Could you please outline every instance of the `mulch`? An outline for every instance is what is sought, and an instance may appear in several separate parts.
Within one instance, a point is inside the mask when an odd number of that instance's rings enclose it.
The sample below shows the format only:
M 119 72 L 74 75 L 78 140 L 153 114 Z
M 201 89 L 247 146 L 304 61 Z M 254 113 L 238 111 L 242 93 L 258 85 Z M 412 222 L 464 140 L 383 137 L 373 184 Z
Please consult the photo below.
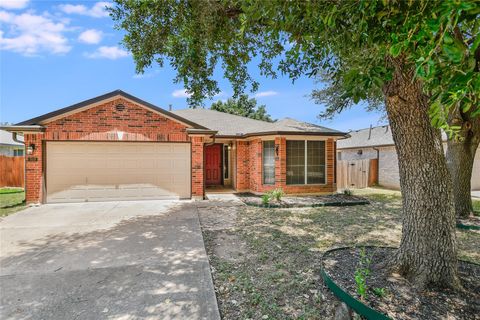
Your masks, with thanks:
M 325 195 L 299 196 L 283 196 L 280 201 L 271 201 L 268 205 L 264 205 L 262 201 L 261 195 L 257 195 L 252 193 L 240 193 L 236 194 L 241 201 L 248 205 L 260 207 L 279 208 L 322 207 L 320 206 L 343 206 L 362 205 L 371 203 L 367 199 L 359 196 L 341 194 Z
M 480 265 L 459 261 L 459 277 L 465 291 L 457 291 L 446 289 L 419 291 L 414 286 L 399 275 L 388 272 L 383 263 L 388 259 L 394 249 L 388 248 L 366 247 L 367 256 L 371 258 L 370 274 L 367 278 L 368 296 L 363 302 L 367 305 L 393 319 L 480 319 Z M 356 291 L 354 276 L 360 260 L 360 248 L 348 248 L 329 252 L 325 255 L 324 260 L 325 271 L 334 282 L 357 299 L 361 299 Z M 375 295 L 373 288 L 384 288 L 387 294 L 383 297 Z

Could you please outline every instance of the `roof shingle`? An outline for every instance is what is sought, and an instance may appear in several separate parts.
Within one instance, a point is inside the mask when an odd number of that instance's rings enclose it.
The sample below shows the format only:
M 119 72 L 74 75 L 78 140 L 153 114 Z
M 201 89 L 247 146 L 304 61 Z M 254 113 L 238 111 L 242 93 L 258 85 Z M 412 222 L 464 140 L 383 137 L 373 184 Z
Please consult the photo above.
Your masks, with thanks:
M 306 133 L 324 135 L 345 135 L 342 132 L 328 128 L 304 122 L 289 118 L 282 119 L 272 123 L 240 116 L 202 108 L 195 109 L 186 109 L 171 111 L 175 114 L 212 130 L 218 131 L 217 135 L 222 136 L 239 136 L 244 135 L 259 134 L 263 133 L 268 134 L 276 132 L 289 133 Z

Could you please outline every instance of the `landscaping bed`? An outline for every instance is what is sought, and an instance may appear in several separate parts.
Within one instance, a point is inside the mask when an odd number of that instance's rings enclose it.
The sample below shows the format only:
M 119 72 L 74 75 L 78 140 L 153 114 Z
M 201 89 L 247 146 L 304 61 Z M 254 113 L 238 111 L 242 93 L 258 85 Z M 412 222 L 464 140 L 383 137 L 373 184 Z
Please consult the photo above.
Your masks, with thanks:
M 348 206 L 369 204 L 369 201 L 365 198 L 352 195 L 340 194 L 326 195 L 304 196 L 282 196 L 280 201 L 272 200 L 267 204 L 262 200 L 262 196 L 251 193 L 238 193 L 237 195 L 241 201 L 248 205 L 260 207 L 275 208 L 291 208 L 312 207 L 335 206 Z
M 398 275 L 392 273 L 385 267 L 385 263 L 395 250 L 391 248 L 371 247 L 363 248 L 348 248 L 327 252 L 323 259 L 323 266 L 326 274 L 335 284 L 359 301 L 393 319 L 480 319 L 480 269 L 480 265 L 459 261 L 459 275 L 464 291 L 459 291 L 444 289 L 422 291 L 418 290 L 410 283 Z M 366 280 L 362 298 L 360 293 L 362 285 L 357 285 L 356 276 L 363 274 L 360 278 Z
M 361 245 L 398 246 L 401 235 L 401 196 L 376 190 L 371 194 L 362 194 L 371 204 L 367 206 L 299 208 L 264 208 L 253 206 L 218 206 L 205 202 L 198 210 L 220 311 L 223 320 L 238 319 L 334 319 L 340 302 L 321 279 L 321 259 L 323 252 L 336 247 Z M 459 258 L 480 263 L 480 233 L 468 230 L 457 229 L 457 239 L 459 247 Z

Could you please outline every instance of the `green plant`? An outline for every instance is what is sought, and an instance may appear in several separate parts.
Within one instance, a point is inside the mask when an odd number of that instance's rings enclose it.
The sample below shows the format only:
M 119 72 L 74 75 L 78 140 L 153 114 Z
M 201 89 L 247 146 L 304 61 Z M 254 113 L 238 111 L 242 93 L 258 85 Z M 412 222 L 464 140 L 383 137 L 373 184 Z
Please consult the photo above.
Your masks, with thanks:
M 357 292 L 360 296 L 363 301 L 367 298 L 368 287 L 367 282 L 367 278 L 370 274 L 370 266 L 371 260 L 368 256 L 364 247 L 360 248 L 360 259 L 359 264 L 356 270 L 355 269 L 355 274 L 354 278 L 356 283 L 357 288 Z
M 278 201 L 280 201 L 284 194 L 284 192 L 282 188 L 276 188 L 268 193 L 270 197 L 270 199 Z
M 375 295 L 381 298 L 385 297 L 387 294 L 387 290 L 384 288 L 373 288 L 373 290 L 372 290 Z
M 261 198 L 262 200 L 262 204 L 266 206 L 269 204 L 270 200 L 270 196 L 267 192 L 267 194 L 263 194 Z
M 343 192 L 344 195 L 351 196 L 353 195 L 353 191 L 352 190 L 347 188 L 348 189 L 344 189 Z

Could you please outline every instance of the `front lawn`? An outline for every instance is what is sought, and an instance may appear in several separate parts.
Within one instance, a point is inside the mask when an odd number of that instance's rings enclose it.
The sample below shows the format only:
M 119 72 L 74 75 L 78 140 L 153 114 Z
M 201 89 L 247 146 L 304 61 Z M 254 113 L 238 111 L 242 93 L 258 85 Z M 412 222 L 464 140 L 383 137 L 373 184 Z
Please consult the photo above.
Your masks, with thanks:
M 0 217 L 6 216 L 22 209 L 25 207 L 25 194 L 23 190 L 7 188 L 0 188 Z
M 224 319 L 321 319 L 332 318 L 337 301 L 323 284 L 319 272 L 320 268 L 319 257 L 325 250 L 335 247 L 367 244 L 397 246 L 401 235 L 401 201 L 399 193 L 379 190 L 367 190 L 358 193 L 370 200 L 372 204 L 349 207 L 331 207 L 284 209 L 269 209 L 243 206 L 226 208 L 213 206 L 199 209 L 208 254 L 213 270 L 213 276 L 221 313 Z M 480 232 L 458 230 L 458 239 L 460 250 L 460 258 L 480 263 Z

